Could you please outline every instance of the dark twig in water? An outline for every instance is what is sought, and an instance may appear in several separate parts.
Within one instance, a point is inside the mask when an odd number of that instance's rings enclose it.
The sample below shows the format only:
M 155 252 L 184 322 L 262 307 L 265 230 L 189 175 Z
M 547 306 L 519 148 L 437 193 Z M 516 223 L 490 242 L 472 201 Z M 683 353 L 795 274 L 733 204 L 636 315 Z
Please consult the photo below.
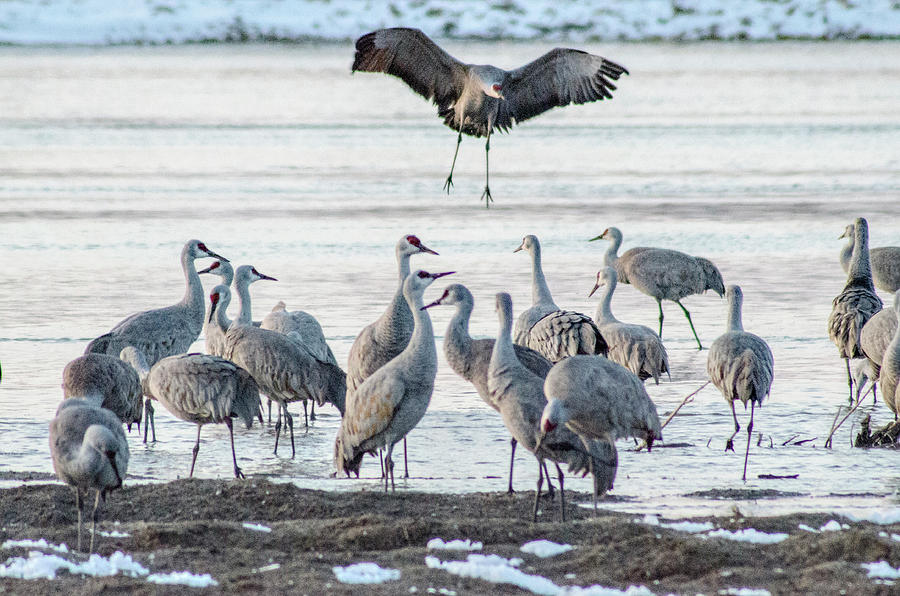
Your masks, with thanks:
M 686 396 L 674 410 L 669 415 L 661 425 L 662 430 L 674 417 L 684 405 L 693 401 L 693 397 L 708 385 L 711 381 L 708 380 L 698 388 Z M 640 451 L 648 445 L 644 440 L 634 451 Z M 707 446 L 710 445 L 708 441 Z
M 758 477 L 760 479 L 795 479 L 799 478 L 799 474 L 785 475 L 761 474 L 759 474 Z
M 799 436 L 800 435 L 794 434 L 796 435 L 793 435 L 788 439 L 781 444 L 781 446 L 786 446 Z

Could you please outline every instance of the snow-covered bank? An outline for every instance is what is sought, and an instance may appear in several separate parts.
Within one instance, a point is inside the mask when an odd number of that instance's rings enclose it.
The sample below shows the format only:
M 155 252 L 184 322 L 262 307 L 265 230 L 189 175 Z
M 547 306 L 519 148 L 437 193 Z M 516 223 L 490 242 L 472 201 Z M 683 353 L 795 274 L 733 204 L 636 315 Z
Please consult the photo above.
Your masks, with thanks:
M 575 42 L 589 40 L 818 39 L 900 38 L 900 3 L 890 0 L 653 0 L 586 1 L 568 0 L 509 0 L 494 2 L 473 0 L 123 0 L 7 0 L 0 3 L 0 44 L 83 44 L 178 43 L 208 41 L 317 40 L 347 40 L 376 28 L 391 26 L 415 26 L 432 36 L 448 38 L 541 39 Z

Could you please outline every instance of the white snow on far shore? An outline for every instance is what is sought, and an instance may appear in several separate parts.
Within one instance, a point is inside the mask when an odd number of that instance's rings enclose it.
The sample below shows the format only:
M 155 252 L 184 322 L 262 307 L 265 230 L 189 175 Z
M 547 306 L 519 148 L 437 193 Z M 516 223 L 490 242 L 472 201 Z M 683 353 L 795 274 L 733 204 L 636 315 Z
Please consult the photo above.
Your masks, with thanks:
M 14 557 L 7 560 L 6 564 L 0 566 L 0 577 L 8 577 L 20 579 L 55 579 L 57 571 L 64 570 L 72 574 L 99 576 L 111 576 L 121 572 L 134 577 L 147 575 L 150 571 L 133 560 L 131 556 L 118 551 L 106 558 L 93 553 L 88 560 L 82 563 L 74 563 L 56 555 L 47 554 L 36 551 L 30 551 L 28 558 Z
M 370 0 L 156 0 L 6 0 L 0 3 L 0 44 L 84 44 L 91 45 L 217 41 L 317 40 L 350 40 L 377 28 L 397 26 L 418 27 L 432 37 L 461 38 L 580 41 L 594 40 L 817 39 L 900 38 L 900 4 L 891 0 L 644 0 L 561 2 L 557 0 L 509 0 L 489 4 L 480 0 L 393 0 L 387 3 Z
M 900 522 L 900 508 L 895 508 L 886 510 L 872 510 L 857 514 L 848 514 L 845 516 L 854 521 L 867 521 L 881 525 L 886 525 Z
M 37 548 L 51 550 L 63 553 L 70 552 L 65 542 L 59 545 L 55 545 L 46 541 L 47 540 L 42 538 L 39 540 L 31 540 L 27 539 L 19 540 L 5 540 L 1 546 L 3 549 L 18 548 Z
M 523 544 L 520 548 L 521 551 L 543 558 L 555 556 L 565 552 L 571 551 L 574 547 L 568 544 L 561 544 L 547 540 L 535 540 Z

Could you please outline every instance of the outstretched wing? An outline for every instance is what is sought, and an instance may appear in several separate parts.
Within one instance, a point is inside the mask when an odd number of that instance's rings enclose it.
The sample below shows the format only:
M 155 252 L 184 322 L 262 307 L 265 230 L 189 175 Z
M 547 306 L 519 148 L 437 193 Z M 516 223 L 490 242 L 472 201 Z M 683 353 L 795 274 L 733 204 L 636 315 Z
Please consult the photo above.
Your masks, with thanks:
M 399 77 L 416 92 L 438 105 L 440 113 L 446 111 L 462 93 L 465 80 L 465 65 L 448 54 L 418 29 L 404 28 L 390 28 L 375 31 L 360 37 L 356 42 L 356 52 L 351 71 L 381 72 Z
M 612 92 L 617 88 L 612 82 L 628 72 L 625 68 L 604 58 L 580 50 L 556 48 L 530 63 L 509 72 L 502 86 L 505 102 L 501 102 L 501 113 L 498 117 L 498 122 L 509 119 L 519 122 L 536 116 L 554 107 L 566 106 L 572 103 L 579 104 L 612 98 Z

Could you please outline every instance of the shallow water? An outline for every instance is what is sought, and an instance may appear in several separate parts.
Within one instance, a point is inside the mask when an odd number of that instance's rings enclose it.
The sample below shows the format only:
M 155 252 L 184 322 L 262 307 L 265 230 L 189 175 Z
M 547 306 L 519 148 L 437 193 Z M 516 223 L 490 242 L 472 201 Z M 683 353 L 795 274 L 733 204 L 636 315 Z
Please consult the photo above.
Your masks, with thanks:
M 619 474 L 608 507 L 670 514 L 730 512 L 733 500 L 709 500 L 703 491 L 746 488 L 786 494 L 738 503 L 757 513 L 895 506 L 900 477 L 896 451 L 851 449 L 849 422 L 828 451 L 822 446 L 838 406 L 847 402 L 844 368 L 824 329 L 831 302 L 845 281 L 837 259 L 843 227 L 859 214 L 870 219 L 871 245 L 900 244 L 900 142 L 900 43 L 776 44 L 606 44 L 589 48 L 629 67 L 614 101 L 556 110 L 491 140 L 493 208 L 482 207 L 484 145 L 468 137 L 462 144 L 451 196 L 441 193 L 455 139 L 434 115 L 434 109 L 394 78 L 349 73 L 350 45 L 63 48 L 0 49 L 0 257 L 5 275 L 0 301 L 0 471 L 51 472 L 46 428 L 60 398 L 61 369 L 93 338 L 133 311 L 173 304 L 184 291 L 177 256 L 185 239 L 196 237 L 237 264 L 250 263 L 281 281 L 252 286 L 257 320 L 279 300 L 317 315 L 339 361 L 344 363 L 356 332 L 381 314 L 397 283 L 392 246 L 401 235 L 414 232 L 441 255 L 414 258 L 413 267 L 458 271 L 450 281 L 467 284 L 477 299 L 470 330 L 478 337 L 496 334 L 493 294 L 506 289 L 519 310 L 531 301 L 528 257 L 512 253 L 527 232 L 542 238 L 545 271 L 558 305 L 592 314 L 597 303 L 587 297 L 606 244 L 585 242 L 611 224 L 624 230 L 624 247 L 656 244 L 712 258 L 727 281 L 744 287 L 744 327 L 768 340 L 776 359 L 773 393 L 754 421 L 763 443 L 752 448 L 748 483 L 740 480 L 745 433 L 737 439 L 738 454 L 722 453 L 733 428 L 730 411 L 716 390 L 708 386 L 665 430 L 665 443 L 647 455 L 621 440 Z M 399 481 L 398 489 L 449 491 L 505 490 L 509 437 L 498 417 L 442 362 L 429 412 L 409 437 L 411 479 Z M 330 478 L 332 445 L 339 418 L 327 407 L 306 433 L 298 426 L 296 459 L 271 455 L 275 431 L 269 426 L 237 431 L 236 447 L 244 472 L 332 490 L 378 489 L 379 464 L 367 458 L 361 481 Z M 140 482 L 185 476 L 196 429 L 158 409 L 158 442 L 146 447 L 132 433 L 130 477 Z M 647 388 L 662 416 L 705 380 L 706 351 L 698 352 L 678 307 L 667 302 L 665 333 L 673 379 Z M 453 44 L 447 47 L 458 57 L 512 67 L 548 49 L 543 44 Z M 225 427 L 205 427 L 197 474 L 206 478 L 232 475 Z M 684 300 L 706 347 L 724 327 L 725 302 L 710 294 Z M 657 327 L 656 304 L 629 286 L 618 286 L 612 309 L 621 320 Z M 534 460 L 520 451 L 515 475 L 518 490 L 534 488 Z M 439 337 L 452 313 L 449 308 L 430 309 Z M 890 419 L 881 401 L 871 411 L 877 425 Z M 800 475 L 797 479 L 764 480 L 757 474 Z M 566 485 L 589 491 L 588 480 L 572 479 Z M 425 297 L 440 295 L 443 279 Z

